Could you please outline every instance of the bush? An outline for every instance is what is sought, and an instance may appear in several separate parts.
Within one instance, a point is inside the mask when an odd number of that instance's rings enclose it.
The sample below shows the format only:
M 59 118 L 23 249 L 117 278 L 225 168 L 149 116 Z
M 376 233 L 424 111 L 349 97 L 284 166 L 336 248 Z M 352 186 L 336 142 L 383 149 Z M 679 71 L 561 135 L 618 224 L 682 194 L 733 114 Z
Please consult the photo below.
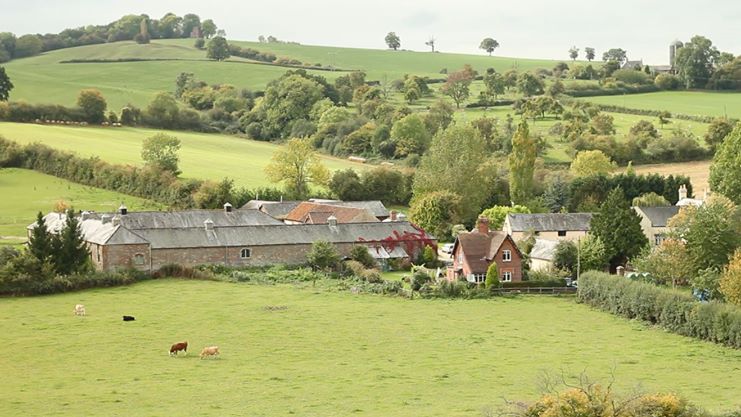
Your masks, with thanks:
M 741 349 L 741 308 L 719 302 L 703 303 L 697 302 L 690 294 L 639 282 L 633 282 L 626 278 L 599 272 L 587 272 L 580 277 L 578 295 L 579 301 L 621 316 L 643 320 L 660 326 L 672 332 Z
M 663 73 L 656 76 L 654 83 L 656 87 L 662 90 L 674 90 L 678 89 L 681 85 L 681 81 L 677 76 L 670 74 Z

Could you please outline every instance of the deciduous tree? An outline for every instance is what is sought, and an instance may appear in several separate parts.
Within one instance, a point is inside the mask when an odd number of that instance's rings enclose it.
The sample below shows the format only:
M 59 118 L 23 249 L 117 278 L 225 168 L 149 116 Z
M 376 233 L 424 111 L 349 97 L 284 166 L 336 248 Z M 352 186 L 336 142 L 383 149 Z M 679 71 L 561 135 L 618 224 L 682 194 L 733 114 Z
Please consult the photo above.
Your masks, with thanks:
M 529 200 L 533 192 L 533 178 L 536 155 L 537 153 L 535 140 L 530 135 L 529 128 L 526 121 L 522 121 L 518 126 L 512 139 L 512 151 L 508 158 L 510 193 L 511 201 L 515 204 L 524 204 Z
M 399 36 L 394 32 L 390 32 L 385 36 L 385 41 L 388 47 L 396 51 L 401 45 Z
M 209 41 L 207 47 L 207 58 L 219 61 L 222 61 L 227 59 L 231 56 L 226 38 L 220 36 L 216 36 Z
M 461 103 L 468 99 L 470 92 L 470 86 L 473 80 L 469 71 L 461 70 L 449 74 L 445 83 L 441 88 L 442 93 L 451 97 L 456 104 L 456 108 L 460 108 Z
M 543 94 L 544 88 L 544 83 L 542 79 L 538 76 L 532 73 L 526 72 L 519 75 L 517 79 L 517 85 L 518 91 L 522 93 L 524 96 L 529 97 L 535 95 Z
M 727 267 L 723 272 L 720 279 L 720 290 L 727 301 L 738 306 L 741 306 L 741 249 L 738 249 L 731 259 Z
M 725 137 L 723 141 L 718 147 L 710 167 L 710 175 L 709 182 L 713 190 L 726 196 L 731 199 L 734 203 L 741 205 L 741 124 L 737 124 L 733 131 Z
M 736 122 L 724 117 L 714 119 L 710 124 L 706 133 L 703 138 L 714 153 L 717 148 L 730 133 L 732 132 Z
M 95 89 L 85 89 L 80 92 L 77 101 L 77 105 L 82 109 L 87 121 L 91 123 L 101 123 L 105 118 L 105 111 L 107 107 L 106 101 L 99 90 Z
M 208 39 L 212 37 L 216 34 L 217 29 L 216 25 L 212 19 L 205 19 L 201 24 L 201 33 L 202 37 Z
M 313 242 L 310 252 L 307 255 L 307 262 L 314 269 L 322 271 L 326 273 L 336 267 L 340 260 L 337 250 L 333 244 L 327 241 L 321 240 Z
M 308 196 L 310 183 L 321 187 L 327 184 L 330 176 L 329 171 L 321 161 L 312 146 L 309 139 L 291 139 L 285 146 L 274 153 L 269 164 L 265 168 L 265 172 L 269 180 L 273 182 L 283 182 L 287 190 L 293 198 L 303 199 Z
M 580 151 L 571 163 L 570 170 L 573 175 L 577 177 L 586 177 L 599 174 L 608 174 L 615 168 L 615 164 L 609 157 L 599 150 Z
M 421 116 L 415 113 L 408 115 L 394 123 L 391 132 L 391 138 L 396 145 L 395 156 L 400 157 L 404 157 L 410 154 L 422 155 L 426 151 L 430 144 L 431 136 L 425 126 L 424 121 Z
M 569 57 L 574 61 L 578 58 L 579 52 L 579 48 L 572 46 L 569 50 Z
M 687 88 L 703 88 L 710 80 L 715 70 L 716 61 L 721 54 L 708 38 L 701 36 L 695 36 L 677 51 L 675 59 L 675 67 L 677 68 L 678 74 L 684 81 Z
M 490 57 L 494 50 L 500 46 L 498 41 L 494 40 L 493 38 L 489 38 L 487 37 L 482 40 L 479 46 L 479 49 L 485 50 L 489 55 Z
M 646 193 L 634 198 L 631 204 L 635 207 L 664 207 L 669 206 L 672 204 L 662 196 L 654 192 L 649 192 L 651 193 Z
M 595 49 L 591 47 L 585 47 L 584 50 L 585 54 L 585 58 L 590 62 L 595 58 Z
M 451 229 L 454 224 L 460 223 L 461 219 L 462 199 L 460 195 L 447 191 L 437 191 L 418 196 L 413 199 L 410 209 L 410 215 L 413 222 L 440 239 L 444 239 L 451 235 Z
M 513 213 L 523 213 L 528 214 L 532 212 L 527 206 L 515 205 L 513 206 L 492 206 L 482 211 L 479 217 L 486 217 L 489 221 L 490 228 L 494 230 L 500 230 L 502 227 L 508 214 Z
M 627 61 L 627 52 L 620 48 L 612 48 L 605 52 L 602 57 L 604 62 L 616 62 L 618 65 L 618 67 Z
M 159 133 L 144 140 L 142 147 L 141 156 L 145 163 L 163 170 L 168 171 L 176 175 L 180 173 L 178 166 L 179 158 L 178 154 L 181 144 L 178 138 L 163 133 Z

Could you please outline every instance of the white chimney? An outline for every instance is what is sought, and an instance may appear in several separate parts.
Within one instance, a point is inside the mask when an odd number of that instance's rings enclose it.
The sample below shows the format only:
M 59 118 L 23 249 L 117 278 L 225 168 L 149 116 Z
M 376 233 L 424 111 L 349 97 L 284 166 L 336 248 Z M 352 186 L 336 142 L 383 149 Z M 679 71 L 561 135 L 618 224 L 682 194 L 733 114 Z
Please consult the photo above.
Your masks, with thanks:
M 400 212 L 397 216 L 397 221 L 404 222 L 402 221 L 407 221 L 407 216 L 405 214 L 401 213 Z
M 679 189 L 679 196 L 678 194 L 679 200 L 687 199 L 687 189 L 685 185 L 683 184 L 682 184 Z
M 121 215 L 126 215 L 128 211 L 126 206 L 122 203 L 123 204 L 119 207 L 118 212 Z
M 81 216 L 80 216 L 82 221 L 88 220 L 90 217 L 90 215 L 91 213 L 87 211 L 83 211 L 82 213 L 81 211 Z
M 396 221 L 397 221 L 397 214 L 398 214 L 396 210 L 391 210 L 389 220 L 393 222 Z
M 101 222 L 102 224 L 106 224 L 111 222 L 112 216 L 109 214 L 103 214 L 101 217 Z
M 115 227 L 120 225 L 121 221 L 121 220 L 120 216 L 116 215 L 118 216 L 114 216 L 112 220 L 112 225 Z
M 228 202 L 223 205 L 224 211 L 226 213 L 231 213 L 233 209 L 233 206 Z
M 208 219 L 204 221 L 204 226 L 206 231 L 212 231 L 214 228 L 214 222 L 210 219 Z
M 336 227 L 337 225 L 337 218 L 333 215 L 332 215 L 327 218 L 328 225 L 331 227 Z

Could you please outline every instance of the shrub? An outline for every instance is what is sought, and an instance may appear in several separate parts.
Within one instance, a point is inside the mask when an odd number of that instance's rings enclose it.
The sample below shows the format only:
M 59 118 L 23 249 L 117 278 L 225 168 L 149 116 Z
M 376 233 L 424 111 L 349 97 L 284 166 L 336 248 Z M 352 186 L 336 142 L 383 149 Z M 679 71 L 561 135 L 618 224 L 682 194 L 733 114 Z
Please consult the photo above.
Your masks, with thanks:
M 674 90 L 678 89 L 681 85 L 681 81 L 677 76 L 670 74 L 663 73 L 656 76 L 654 83 L 656 87 L 662 90 Z
M 369 283 L 380 283 L 384 282 L 384 281 L 379 271 L 374 269 L 367 269 L 363 271 L 361 275 L 363 279 L 364 279 Z
M 354 260 L 348 260 L 343 263 L 345 267 L 354 277 L 361 277 L 366 268 L 361 262 Z
M 658 325 L 670 331 L 683 335 L 727 345 L 736 348 L 741 348 L 741 309 L 732 305 L 717 302 L 699 303 L 688 293 L 660 287 L 650 284 L 631 281 L 623 277 L 610 275 L 599 272 L 589 272 L 582 275 L 579 282 L 578 297 L 579 301 L 624 317 L 644 320 Z

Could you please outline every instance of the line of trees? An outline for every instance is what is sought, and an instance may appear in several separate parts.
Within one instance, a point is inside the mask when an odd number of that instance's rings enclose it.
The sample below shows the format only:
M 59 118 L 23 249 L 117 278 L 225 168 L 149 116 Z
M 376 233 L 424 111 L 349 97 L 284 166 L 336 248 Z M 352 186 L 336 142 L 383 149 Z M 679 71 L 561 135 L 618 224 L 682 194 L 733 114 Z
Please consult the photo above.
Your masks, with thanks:
M 18 37 L 12 33 L 6 32 L 0 33 L 0 63 L 13 59 L 33 56 L 42 52 L 78 46 L 129 40 L 135 40 L 141 43 L 147 43 L 149 39 L 198 38 L 204 37 L 209 38 L 219 33 L 217 26 L 211 19 L 202 20 L 197 14 L 187 14 L 181 17 L 172 13 L 168 13 L 159 19 L 152 19 L 147 14 L 135 15 L 126 15 L 117 20 L 106 25 L 92 25 L 76 28 L 66 29 L 57 34 L 28 34 Z

